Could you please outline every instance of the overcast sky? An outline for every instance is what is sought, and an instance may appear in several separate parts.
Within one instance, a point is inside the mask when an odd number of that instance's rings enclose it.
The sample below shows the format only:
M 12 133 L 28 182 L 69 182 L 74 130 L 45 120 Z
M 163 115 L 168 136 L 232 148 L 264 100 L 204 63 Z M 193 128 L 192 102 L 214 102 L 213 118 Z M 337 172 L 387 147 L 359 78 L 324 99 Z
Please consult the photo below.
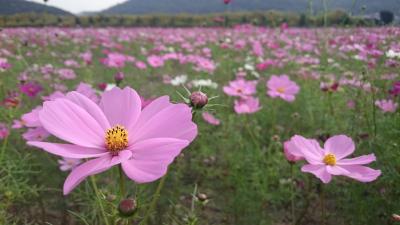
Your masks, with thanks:
M 53 6 L 66 10 L 73 13 L 78 13 L 86 11 L 97 11 L 105 9 L 118 3 L 120 3 L 125 1 L 127 0 L 48 0 L 47 4 Z M 44 4 L 44 0 L 29 0 L 31 1 L 40 3 Z

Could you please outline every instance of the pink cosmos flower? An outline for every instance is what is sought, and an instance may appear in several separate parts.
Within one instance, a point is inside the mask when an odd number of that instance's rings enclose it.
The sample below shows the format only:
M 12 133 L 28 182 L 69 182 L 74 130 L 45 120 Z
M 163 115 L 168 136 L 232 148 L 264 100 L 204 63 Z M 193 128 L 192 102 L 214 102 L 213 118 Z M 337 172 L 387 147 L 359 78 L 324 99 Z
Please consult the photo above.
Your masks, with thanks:
M 274 98 L 279 97 L 283 99 L 288 102 L 293 102 L 295 99 L 295 95 L 299 92 L 300 88 L 295 82 L 291 81 L 287 75 L 283 75 L 279 76 L 274 75 L 268 80 L 267 85 L 268 90 L 267 92 L 270 97 Z
M 164 66 L 164 61 L 162 57 L 154 55 L 147 57 L 147 61 L 150 66 L 154 68 L 156 68 Z
M 142 110 L 140 96 L 132 89 L 128 87 L 124 89 L 115 88 L 110 91 L 104 92 L 98 105 L 85 96 L 76 92 L 70 92 L 63 98 L 45 102 L 39 114 L 40 123 L 49 133 L 70 144 L 29 141 L 29 145 L 37 147 L 59 156 L 78 159 L 91 158 L 71 171 L 64 184 L 64 194 L 67 194 L 88 176 L 100 173 L 116 165 L 121 164 L 123 170 L 129 178 L 139 183 L 153 182 L 166 174 L 168 166 L 174 159 L 197 135 L 197 126 L 192 121 L 191 109 L 186 104 L 172 104 L 167 96 L 157 98 Z
M 82 160 L 78 159 L 72 158 L 63 157 L 62 159 L 58 160 L 60 167 L 59 167 L 61 171 L 67 171 L 72 170 L 78 166 L 78 165 L 82 163 Z
M 46 138 L 50 136 L 50 133 L 42 127 L 40 126 L 39 126 L 35 128 L 30 128 L 21 136 L 27 141 L 42 141 L 46 139 Z
M 136 61 L 138 62 L 135 62 L 135 65 L 138 69 L 143 70 L 147 68 L 147 66 L 144 62 L 140 61 Z
M 219 124 L 220 126 L 220 120 L 219 120 L 213 116 L 211 113 L 205 112 L 202 113 L 202 118 L 208 123 L 212 125 L 218 126 Z
M 264 55 L 264 50 L 261 43 L 258 41 L 254 41 L 256 42 L 253 42 L 252 46 L 252 50 L 253 54 L 257 56 L 258 57 L 263 57 Z
M 235 112 L 238 114 L 251 114 L 256 112 L 260 110 L 261 108 L 260 104 L 259 103 L 259 99 L 254 97 L 247 97 L 237 100 L 235 100 L 234 107 Z
M 80 55 L 81 59 L 85 62 L 85 64 L 89 65 L 92 64 L 92 53 L 90 51 L 86 51 L 88 52 L 85 52 L 81 54 Z
M 256 91 L 257 81 L 247 81 L 243 79 L 240 79 L 232 81 L 229 82 L 229 86 L 225 86 L 223 89 L 226 94 L 230 96 L 246 97 L 252 95 L 257 92 Z
M 69 69 L 64 68 L 62 69 L 57 70 L 57 72 L 60 78 L 62 79 L 69 80 L 77 78 L 76 77 L 76 75 L 74 71 L 75 70 Z
M 397 103 L 390 99 L 386 100 L 379 100 L 375 101 L 375 105 L 380 108 L 383 112 L 390 112 L 392 113 L 396 111 L 398 107 L 398 103 Z
M 123 68 L 125 65 L 126 60 L 127 62 L 127 58 L 125 55 L 118 53 L 112 52 L 114 53 L 108 53 L 106 58 L 100 60 L 104 65 L 110 68 Z
M 363 165 L 368 164 L 376 160 L 376 158 L 374 154 L 365 155 L 354 158 L 345 159 L 345 157 L 354 153 L 355 145 L 351 138 L 344 135 L 337 135 L 330 138 L 326 141 L 323 148 L 321 148 L 318 142 L 314 140 L 307 139 L 298 135 L 296 135 L 289 140 L 300 150 L 303 156 L 309 164 L 304 165 L 301 169 L 304 172 L 311 173 L 318 177 L 323 183 L 328 183 L 332 180 L 332 175 L 339 175 L 346 176 L 361 182 L 370 182 L 375 180 L 381 173 L 381 171 L 372 169 Z
M 34 97 L 40 92 L 43 90 L 42 86 L 36 83 L 31 83 L 31 82 L 29 83 L 25 83 L 20 85 L 20 91 L 30 97 Z
M 5 58 L 0 58 L 0 71 L 9 69 L 10 67 L 11 69 L 11 64 L 9 64 L 7 59 Z
M 80 66 L 78 62 L 72 59 L 69 59 L 64 61 L 64 65 L 68 67 L 79 68 Z
M 2 123 L 0 123 L 0 140 L 6 138 L 9 134 L 9 129 L 8 129 L 6 124 Z

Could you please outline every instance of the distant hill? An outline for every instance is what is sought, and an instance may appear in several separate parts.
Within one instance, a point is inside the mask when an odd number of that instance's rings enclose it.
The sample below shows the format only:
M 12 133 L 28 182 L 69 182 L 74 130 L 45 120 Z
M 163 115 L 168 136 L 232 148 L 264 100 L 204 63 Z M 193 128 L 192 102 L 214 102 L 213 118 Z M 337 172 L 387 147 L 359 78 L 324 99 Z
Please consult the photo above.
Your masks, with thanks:
M 33 12 L 38 13 L 47 13 L 57 15 L 72 15 L 72 14 L 68 12 L 55 7 L 48 6 L 41 4 L 23 0 L 0 0 L 0 15 L 11 15 L 21 13 L 29 13 Z
M 231 4 L 227 5 L 223 4 L 222 0 L 129 0 L 120 4 L 119 4 L 101 12 L 105 14 L 138 14 L 161 13 L 171 14 L 188 13 L 193 13 L 198 14 L 223 12 L 227 10 L 234 11 L 251 11 L 272 10 L 306 12 L 309 8 L 309 0 L 232 0 Z M 354 7 L 353 6 L 353 0 L 328 0 L 330 10 L 335 9 L 344 9 L 348 11 L 353 8 L 353 14 L 361 14 L 364 12 L 360 9 L 365 5 L 365 13 L 369 14 L 378 12 L 382 10 L 392 10 L 395 14 L 400 15 L 400 0 L 356 0 Z M 322 0 L 313 0 L 313 8 L 315 12 L 322 10 Z

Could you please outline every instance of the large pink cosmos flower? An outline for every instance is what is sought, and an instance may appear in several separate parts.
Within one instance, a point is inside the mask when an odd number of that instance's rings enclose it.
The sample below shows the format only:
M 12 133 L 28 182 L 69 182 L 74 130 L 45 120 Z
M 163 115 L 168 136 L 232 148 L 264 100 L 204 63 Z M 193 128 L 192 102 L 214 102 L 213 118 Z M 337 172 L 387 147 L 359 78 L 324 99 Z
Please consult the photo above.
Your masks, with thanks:
M 295 82 L 291 81 L 287 75 L 283 75 L 279 76 L 274 75 L 268 80 L 267 85 L 268 90 L 267 92 L 270 97 L 274 98 L 279 97 L 283 99 L 288 102 L 293 102 L 295 99 L 295 95 L 299 92 L 300 88 Z
M 365 155 L 354 158 L 345 159 L 345 157 L 351 155 L 355 149 L 355 145 L 351 138 L 344 135 L 333 136 L 326 141 L 323 148 L 321 148 L 318 142 L 314 140 L 307 139 L 298 135 L 296 135 L 289 140 L 302 152 L 303 156 L 309 164 L 304 165 L 301 169 L 304 172 L 312 173 L 320 179 L 324 183 L 328 183 L 332 180 L 332 175 L 340 175 L 349 177 L 362 182 L 370 182 L 375 180 L 381 173 L 381 171 L 372 169 L 363 165 L 368 164 L 376 160 L 376 158 L 374 154 Z
M 246 97 L 252 95 L 257 92 L 256 91 L 257 81 L 247 81 L 243 79 L 240 79 L 232 81 L 229 82 L 229 86 L 225 86 L 223 89 L 223 90 L 227 95 L 231 96 Z
M 172 104 L 167 96 L 156 99 L 142 110 L 140 96 L 132 89 L 128 87 L 123 90 L 116 88 L 102 94 L 99 106 L 85 96 L 77 92 L 70 92 L 63 98 L 45 102 L 42 109 L 39 113 L 40 122 L 49 133 L 70 144 L 39 142 L 28 142 L 29 145 L 41 148 L 50 153 L 63 157 L 80 159 L 87 158 L 92 158 L 74 169 L 67 178 L 64 184 L 64 194 L 67 194 L 88 176 L 100 173 L 120 163 L 124 172 L 131 179 L 139 183 L 153 182 L 166 174 L 168 166 L 174 159 L 197 135 L 197 126 L 192 121 L 191 109 L 186 104 Z

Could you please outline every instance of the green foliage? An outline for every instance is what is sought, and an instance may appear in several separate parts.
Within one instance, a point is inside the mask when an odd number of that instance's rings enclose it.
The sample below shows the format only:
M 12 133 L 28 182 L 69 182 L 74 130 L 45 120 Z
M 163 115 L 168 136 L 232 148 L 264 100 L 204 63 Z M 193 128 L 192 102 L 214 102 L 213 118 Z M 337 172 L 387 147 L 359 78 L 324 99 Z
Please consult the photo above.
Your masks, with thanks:
M 191 15 L 187 14 L 171 15 L 156 14 L 152 15 L 134 16 L 127 15 L 111 16 L 102 15 L 84 16 L 58 16 L 50 14 L 41 14 L 31 13 L 17 14 L 10 16 L 0 16 L 0 26 L 5 27 L 40 27 L 44 26 L 91 27 L 127 27 L 131 26 L 136 27 L 175 27 L 214 26 L 233 26 L 239 24 L 246 24 L 250 23 L 259 26 L 263 26 L 276 27 L 285 21 L 290 26 L 310 27 L 323 26 L 323 15 L 311 16 L 304 14 L 288 13 L 276 11 L 267 11 L 265 12 L 243 13 L 230 13 L 203 15 Z M 375 25 L 375 22 L 371 23 L 367 20 L 356 17 L 350 17 L 345 11 L 332 11 L 327 14 L 329 25 L 341 26 L 354 25 Z M 223 22 L 218 20 L 215 18 L 223 18 Z

